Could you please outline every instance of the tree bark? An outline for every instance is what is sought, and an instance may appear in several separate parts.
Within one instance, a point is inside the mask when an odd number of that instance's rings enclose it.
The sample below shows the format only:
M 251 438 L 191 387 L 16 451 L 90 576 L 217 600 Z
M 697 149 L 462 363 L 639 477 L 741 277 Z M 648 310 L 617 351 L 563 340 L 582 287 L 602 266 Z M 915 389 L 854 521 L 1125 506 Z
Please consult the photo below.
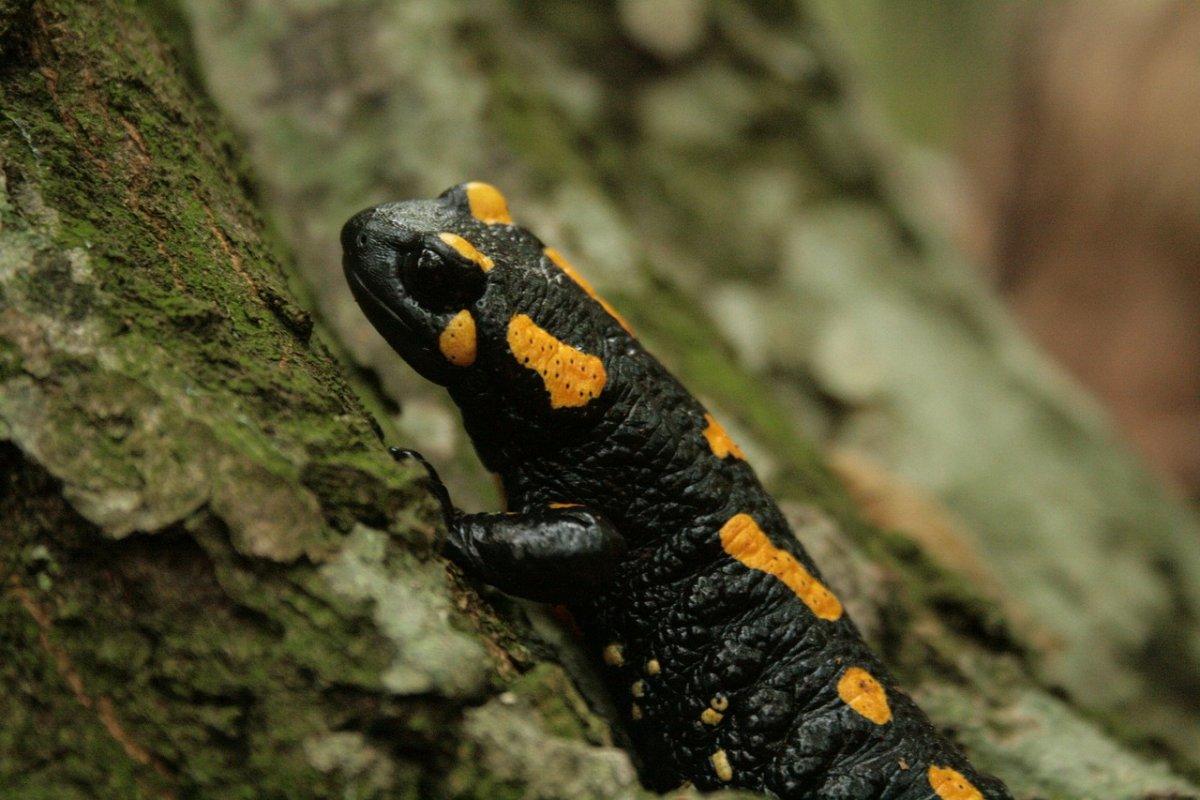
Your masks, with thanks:
M 0 797 L 446 797 L 619 798 L 643 796 L 586 659 L 543 611 L 465 586 L 432 553 L 437 521 L 418 476 L 391 463 L 379 433 L 429 449 L 428 430 L 396 434 L 390 418 L 396 399 L 440 426 L 445 414 L 365 331 L 339 291 L 335 231 L 349 211 L 385 194 L 427 194 L 465 177 L 486 177 L 512 188 L 514 211 L 554 239 L 552 219 L 584 220 L 557 236 L 600 264 L 657 350 L 741 426 L 753 458 L 789 498 L 798 529 L 865 630 L 939 723 L 952 728 L 982 767 L 1002 774 L 1022 797 L 1107 798 L 1197 794 L 1192 785 L 1096 725 L 1044 677 L 1038 640 L 1013 629 L 992 601 L 1014 594 L 1002 579 L 991 596 L 958 574 L 995 575 L 996 551 L 973 557 L 959 530 L 995 526 L 972 515 L 964 526 L 861 463 L 840 459 L 857 492 L 849 496 L 796 420 L 842 432 L 871 430 L 859 384 L 832 359 L 782 365 L 789 348 L 754 339 L 729 349 L 721 339 L 720 304 L 696 305 L 779 253 L 738 227 L 739 204 L 804 171 L 833 206 L 806 220 L 798 246 L 845 267 L 811 238 L 845 223 L 856 242 L 882 229 L 905 245 L 904 263 L 928 276 L 890 310 L 933 308 L 946 337 L 974 337 L 971 368 L 1033 383 L 1029 396 L 985 396 L 1009 407 L 1038 401 L 1086 440 L 1092 459 L 1077 468 L 1101 481 L 1136 497 L 1123 512 L 1157 526 L 1156 553 L 1173 553 L 1178 516 L 1112 448 L 1099 424 L 1085 423 L 1041 365 L 970 288 L 955 288 L 880 184 L 884 169 L 862 148 L 832 68 L 803 20 L 787 18 L 775 30 L 734 3 L 705 24 L 722 32 L 711 48 L 727 67 L 677 71 L 680 44 L 590 4 L 568 25 L 547 6 L 494 4 L 184 4 L 197 35 L 196 62 L 178 63 L 190 40 L 182 27 L 165 27 L 177 49 L 163 45 L 155 28 L 185 21 L 170 4 L 47 1 L 0 3 L 0 617 Z M 724 176 L 746 176 L 751 153 L 692 170 L 687 153 L 724 153 L 721 124 L 680 130 L 653 110 L 697 93 L 718 110 L 764 92 L 772 112 L 805 135 L 794 148 L 766 147 L 773 168 L 739 196 Z M 824 283 L 822 323 L 844 331 L 846 297 L 895 299 L 902 274 Z M 331 356 L 295 282 L 288 248 L 370 382 Z M 243 133 L 283 243 L 265 225 L 236 140 L 192 79 L 202 72 Z M 642 106 L 610 107 L 586 99 L 637 74 L 649 75 Z M 637 116 L 670 155 L 599 131 Z M 477 472 L 456 470 L 457 496 L 489 503 Z M 916 416 L 914 392 L 887 389 L 882 405 Z M 757 388 L 769 370 L 786 373 L 779 393 Z M 1184 599 L 1195 589 L 1187 573 L 1175 580 Z M 1004 493 L 1006 509 L 1035 500 Z M 911 360 L 937 355 L 933 338 Z M 571 64 L 559 47 L 593 57 Z M 863 513 L 907 532 L 884 532 Z M 809 97 L 787 118 L 801 86 Z M 959 513 L 985 501 L 971 492 Z

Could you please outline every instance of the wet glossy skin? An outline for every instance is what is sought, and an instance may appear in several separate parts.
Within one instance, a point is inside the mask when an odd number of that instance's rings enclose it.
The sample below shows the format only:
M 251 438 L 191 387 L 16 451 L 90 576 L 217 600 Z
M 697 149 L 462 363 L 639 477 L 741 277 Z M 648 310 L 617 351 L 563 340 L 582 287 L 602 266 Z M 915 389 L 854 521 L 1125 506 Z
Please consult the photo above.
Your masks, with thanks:
M 481 458 L 503 481 L 512 515 L 460 515 L 447 503 L 447 554 L 471 574 L 516 595 L 569 604 L 603 667 L 651 783 L 664 789 L 688 780 L 705 789 L 742 785 L 788 798 L 933 798 L 967 800 L 1010 798 L 1003 784 L 976 771 L 900 690 L 864 642 L 737 447 L 704 408 L 637 342 L 626 326 L 561 257 L 525 229 L 512 225 L 502 197 L 485 184 L 463 184 L 432 200 L 388 204 L 358 214 L 342 230 L 347 278 L 366 314 L 399 354 L 429 379 L 445 386 L 458 405 Z

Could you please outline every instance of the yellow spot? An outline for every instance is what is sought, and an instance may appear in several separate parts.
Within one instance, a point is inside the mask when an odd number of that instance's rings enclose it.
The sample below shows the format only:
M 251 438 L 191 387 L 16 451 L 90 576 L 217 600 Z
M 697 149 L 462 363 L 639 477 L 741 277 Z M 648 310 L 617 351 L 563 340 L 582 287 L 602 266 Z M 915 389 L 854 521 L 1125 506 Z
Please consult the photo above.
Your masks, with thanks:
M 606 646 L 603 651 L 602 656 L 605 663 L 611 666 L 624 666 L 623 645 L 614 642 Z
M 641 698 L 645 696 L 646 685 L 643 680 L 636 680 L 631 687 L 631 694 L 637 698 Z
M 733 770 L 726 753 L 723 749 L 717 749 L 710 757 L 710 761 L 718 778 L 723 782 L 727 782 L 731 780 L 733 776 Z
M 549 502 L 548 507 L 554 509 L 560 509 L 581 507 L 581 504 L 569 502 Z
M 775 576 L 785 583 L 809 608 L 819 618 L 832 621 L 839 619 L 844 611 L 839 600 L 801 564 L 789 553 L 773 545 L 750 514 L 740 513 L 728 520 L 720 529 L 720 539 L 725 552 L 746 566 Z
M 840 698 L 855 711 L 877 725 L 883 725 L 890 721 L 892 717 L 885 690 L 872 675 L 860 667 L 852 666 L 844 672 L 837 685 L 837 690 Z
M 656 659 L 650 659 L 645 665 L 645 673 L 651 676 L 658 675 L 661 671 L 661 663 Z
M 529 316 L 520 313 L 510 320 L 507 332 L 507 340 L 510 349 L 518 361 L 541 376 L 553 408 L 582 406 L 601 394 L 607 379 L 606 371 L 600 358 L 583 352 L 561 341 L 535 324 Z
M 632 336 L 633 332 L 627 321 L 616 311 L 614 307 L 598 294 L 594 288 L 559 251 L 553 248 L 544 248 L 545 255 L 582 289 L 587 295 L 601 305 L 603 309 Z
M 729 705 L 729 701 L 726 695 L 722 694 L 717 694 L 710 701 L 710 706 L 718 712 L 722 712 L 728 709 Z
M 723 719 L 723 714 L 711 708 L 706 708 L 700 716 L 700 720 L 705 724 L 714 726 L 720 723 Z
M 941 800 L 983 800 L 983 795 L 967 778 L 953 768 L 947 767 L 930 766 L 927 774 L 930 785 Z
M 732 454 L 737 459 L 744 459 L 745 455 L 739 446 L 730 438 L 725 430 L 711 414 L 707 413 L 703 416 L 708 425 L 703 432 L 714 455 L 722 459 Z
M 512 225 L 513 221 L 510 215 L 505 198 L 494 186 L 481 182 L 468 182 L 465 187 L 471 213 L 476 219 L 487 224 L 507 224 Z
M 470 312 L 464 309 L 453 317 L 439 336 L 439 347 L 443 355 L 451 364 L 461 367 L 469 366 L 474 363 L 477 351 L 476 324 Z
M 468 241 L 459 235 L 447 232 L 441 232 L 438 237 L 457 251 L 460 255 L 476 264 L 485 272 L 490 271 L 494 266 L 493 260 L 479 251 Z
M 630 715 L 633 720 L 641 720 L 643 717 L 643 709 L 636 703 L 631 704 Z

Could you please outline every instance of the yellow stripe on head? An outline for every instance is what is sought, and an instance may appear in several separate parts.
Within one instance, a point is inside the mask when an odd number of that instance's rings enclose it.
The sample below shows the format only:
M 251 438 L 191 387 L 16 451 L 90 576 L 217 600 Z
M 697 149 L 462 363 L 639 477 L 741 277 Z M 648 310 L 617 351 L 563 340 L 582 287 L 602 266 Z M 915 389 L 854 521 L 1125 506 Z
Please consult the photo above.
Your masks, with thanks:
M 471 213 L 476 219 L 487 224 L 513 224 L 504 196 L 492 185 L 481 182 L 470 182 L 465 185 L 465 189 Z
M 442 232 L 438 234 L 441 240 L 456 250 L 460 255 L 476 264 L 486 273 L 494 267 L 494 260 L 482 253 L 464 238 L 456 234 L 447 232 Z
M 602 306 L 602 308 L 632 336 L 633 332 L 627 321 L 617 312 L 615 308 L 596 292 L 594 288 L 559 251 L 553 248 L 545 248 L 543 252 L 549 260 L 558 267 L 590 297 Z

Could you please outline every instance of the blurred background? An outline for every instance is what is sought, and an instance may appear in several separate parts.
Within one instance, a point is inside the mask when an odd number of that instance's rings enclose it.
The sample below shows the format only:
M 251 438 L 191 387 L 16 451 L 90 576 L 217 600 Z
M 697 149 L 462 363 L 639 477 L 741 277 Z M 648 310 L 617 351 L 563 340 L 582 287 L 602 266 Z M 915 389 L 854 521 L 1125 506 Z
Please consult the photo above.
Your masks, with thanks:
M 1036 341 L 1103 401 L 1119 425 L 1157 472 L 1194 501 L 1200 496 L 1200 179 L 1200 6 L 1181 0 L 1173 2 L 1026 3 L 960 2 L 819 3 L 850 59 L 860 86 L 887 125 L 914 149 L 914 158 L 934 162 L 928 179 L 931 209 L 989 278 Z
M 1200 428 L 1200 6 L 1187 0 L 1094 0 L 1058 3 L 978 0 L 690 0 L 398 2 L 379 0 L 184 0 L 179 16 L 154 2 L 243 142 L 263 205 L 305 277 L 328 334 L 377 394 L 390 439 L 421 449 L 442 469 L 458 502 L 472 510 L 498 502 L 442 392 L 411 373 L 368 326 L 343 285 L 336 231 L 349 214 L 382 200 L 431 195 L 468 178 L 493 182 L 505 192 L 516 219 L 568 254 L 674 371 L 724 420 L 771 488 L 786 499 L 832 498 L 825 462 L 874 523 L 912 538 L 939 565 L 961 575 L 1013 624 L 1053 696 L 1066 697 L 1109 730 L 1194 777 L 1200 769 Z M 1138 769 L 1086 738 L 1074 717 L 1048 696 L 998 700 L 987 718 L 958 732 L 985 765 L 1029 786 L 1089 786 L 1092 796 L 1124 796 Z M 916 688 L 935 716 L 959 701 L 944 681 Z M 1091 760 L 1047 756 L 1079 745 Z M 1123 788 L 1105 793 L 1100 772 Z M 903 672 L 904 653 L 884 652 Z

